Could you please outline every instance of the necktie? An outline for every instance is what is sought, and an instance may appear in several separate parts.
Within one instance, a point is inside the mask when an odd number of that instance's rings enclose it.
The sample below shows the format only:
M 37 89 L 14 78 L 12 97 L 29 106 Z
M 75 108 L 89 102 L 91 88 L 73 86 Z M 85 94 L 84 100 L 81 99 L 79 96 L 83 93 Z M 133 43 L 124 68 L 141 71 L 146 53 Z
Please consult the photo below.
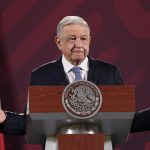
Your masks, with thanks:
M 73 66 L 72 70 L 75 75 L 75 80 L 82 80 L 80 69 L 80 67 L 76 67 L 78 66 L 74 67 Z

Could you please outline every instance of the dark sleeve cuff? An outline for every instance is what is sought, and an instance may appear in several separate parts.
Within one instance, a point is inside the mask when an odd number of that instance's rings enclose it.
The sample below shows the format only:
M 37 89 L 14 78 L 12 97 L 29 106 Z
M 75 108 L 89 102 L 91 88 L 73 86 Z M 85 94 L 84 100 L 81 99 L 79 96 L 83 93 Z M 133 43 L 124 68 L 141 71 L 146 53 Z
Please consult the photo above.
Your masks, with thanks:
M 5 111 L 6 115 L 7 115 L 6 119 L 0 126 L 0 131 L 3 133 L 14 135 L 24 135 L 25 133 L 25 127 L 26 115 L 24 114 L 22 114 L 10 112 Z
M 150 131 L 150 107 L 149 109 L 141 110 L 143 111 L 136 112 L 135 116 L 134 116 L 131 128 L 131 131 L 129 132 L 137 132 Z

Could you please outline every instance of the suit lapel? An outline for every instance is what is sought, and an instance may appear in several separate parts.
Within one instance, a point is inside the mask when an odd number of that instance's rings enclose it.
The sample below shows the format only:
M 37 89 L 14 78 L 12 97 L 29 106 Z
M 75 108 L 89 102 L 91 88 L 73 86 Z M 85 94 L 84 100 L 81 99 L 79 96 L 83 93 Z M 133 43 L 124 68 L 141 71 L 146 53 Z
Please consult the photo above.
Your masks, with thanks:
M 61 57 L 56 61 L 57 65 L 56 74 L 58 74 L 58 84 L 63 85 L 68 85 L 69 83 L 69 82 L 65 74 L 62 63 L 62 57 Z M 96 63 L 92 58 L 88 57 L 89 61 L 89 69 L 88 76 L 87 80 L 94 83 L 95 84 L 97 84 L 97 80 L 98 74 L 96 70 Z
M 64 71 L 64 69 L 62 63 L 62 57 L 61 57 L 56 61 L 57 65 L 56 74 L 58 74 L 58 84 L 62 85 L 66 85 L 70 83 L 69 82 Z
M 96 71 L 95 67 L 96 69 L 96 64 L 93 59 L 92 59 L 89 57 L 88 56 L 89 62 L 89 66 L 88 79 L 86 80 L 93 82 L 95 85 L 97 80 L 97 75 L 95 69 Z

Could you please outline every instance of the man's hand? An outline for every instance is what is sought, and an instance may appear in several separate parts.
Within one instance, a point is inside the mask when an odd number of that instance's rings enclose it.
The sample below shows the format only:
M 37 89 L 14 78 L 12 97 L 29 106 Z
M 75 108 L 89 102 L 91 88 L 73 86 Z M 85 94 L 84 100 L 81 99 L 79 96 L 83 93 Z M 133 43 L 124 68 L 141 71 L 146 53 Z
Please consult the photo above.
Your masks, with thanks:
M 4 111 L 0 109 L 0 123 L 3 123 L 6 119 L 6 115 Z

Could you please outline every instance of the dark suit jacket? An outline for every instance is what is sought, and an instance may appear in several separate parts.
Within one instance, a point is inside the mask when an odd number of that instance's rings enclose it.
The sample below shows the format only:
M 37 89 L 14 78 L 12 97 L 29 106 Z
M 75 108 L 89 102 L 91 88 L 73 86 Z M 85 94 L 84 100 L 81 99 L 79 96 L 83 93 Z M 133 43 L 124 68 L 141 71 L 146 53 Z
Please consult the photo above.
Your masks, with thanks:
M 32 72 L 31 79 L 31 85 L 39 85 L 43 86 L 48 85 L 65 85 L 69 84 L 69 82 L 66 77 L 61 60 L 61 58 L 53 62 L 48 63 L 36 69 Z M 123 82 L 119 71 L 118 68 L 111 64 L 104 62 L 96 60 L 89 58 L 89 64 L 88 81 L 90 81 L 96 84 L 97 85 L 118 85 L 123 84 Z M 17 134 L 22 135 L 20 134 L 25 134 L 25 122 L 26 116 L 13 113 L 7 112 L 7 118 L 5 122 L 1 125 L 0 126 L 0 131 L 4 133 L 11 134 Z M 134 124 L 134 126 L 132 128 L 135 130 L 133 131 L 137 131 L 140 126 Z
M 31 79 L 31 85 L 65 85 L 69 84 L 69 82 L 66 77 L 61 60 L 61 58 L 56 61 L 52 62 L 51 62 L 38 68 L 32 72 Z M 88 80 L 96 84 L 97 85 L 114 85 L 123 84 L 123 82 L 121 78 L 119 70 L 114 66 L 110 64 L 100 61 L 89 58 L 89 65 Z

